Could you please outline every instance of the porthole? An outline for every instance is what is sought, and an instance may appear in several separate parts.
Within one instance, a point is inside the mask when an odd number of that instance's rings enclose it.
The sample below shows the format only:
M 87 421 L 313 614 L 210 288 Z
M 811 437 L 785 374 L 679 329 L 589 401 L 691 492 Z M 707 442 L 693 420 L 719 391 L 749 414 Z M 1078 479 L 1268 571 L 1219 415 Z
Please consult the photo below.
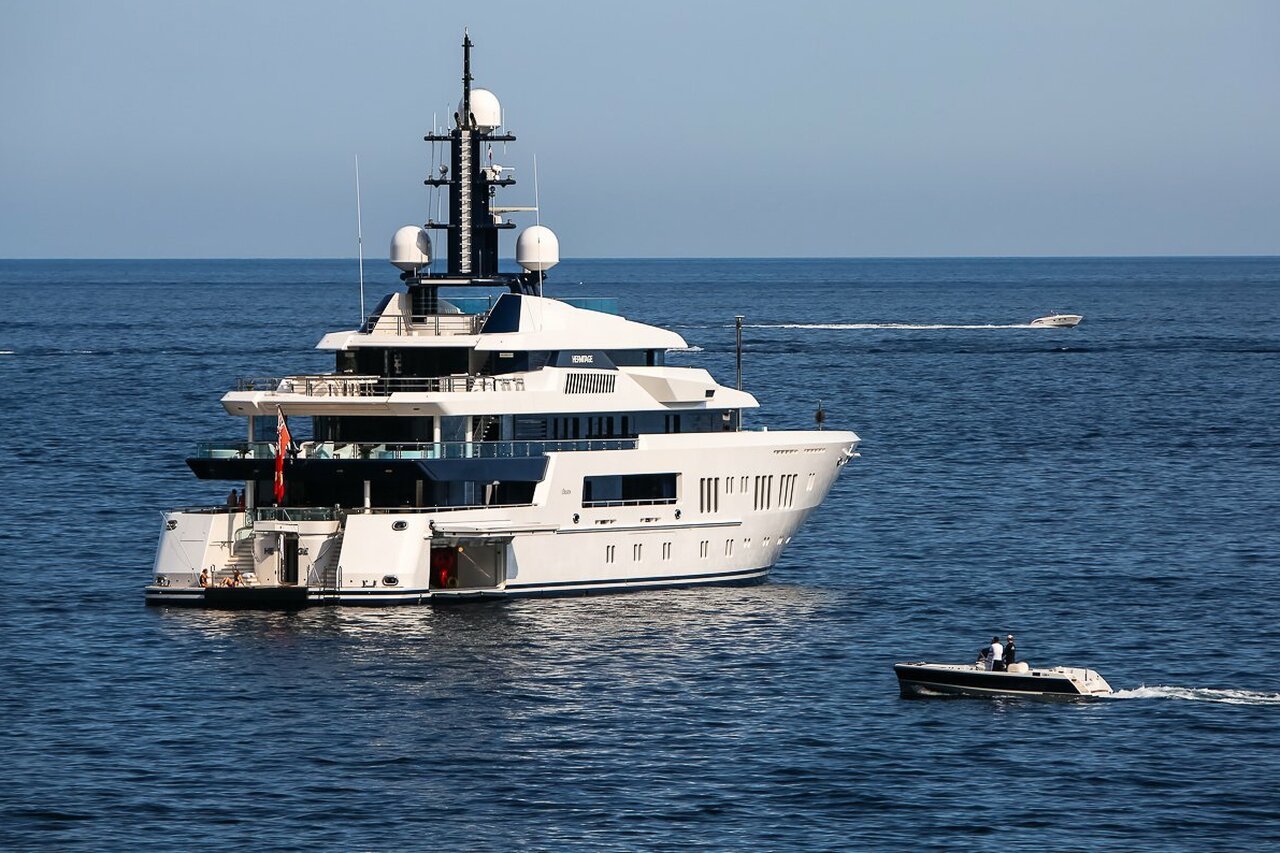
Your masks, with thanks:
M 392 529 L 395 531 L 402 531 L 406 530 L 408 526 L 407 521 L 403 520 L 396 520 L 392 525 Z
M 680 509 L 676 509 L 674 515 L 675 519 L 680 519 L 682 515 L 682 511 Z
M 577 524 L 580 520 L 580 514 L 576 513 L 574 513 L 572 517 L 573 523 Z
M 384 586 L 391 587 L 398 586 L 399 582 L 397 576 L 387 575 L 382 578 L 382 582 Z M 397 523 L 403 523 L 402 521 Z
M 177 525 L 177 521 L 173 519 L 166 520 L 166 530 L 174 530 Z

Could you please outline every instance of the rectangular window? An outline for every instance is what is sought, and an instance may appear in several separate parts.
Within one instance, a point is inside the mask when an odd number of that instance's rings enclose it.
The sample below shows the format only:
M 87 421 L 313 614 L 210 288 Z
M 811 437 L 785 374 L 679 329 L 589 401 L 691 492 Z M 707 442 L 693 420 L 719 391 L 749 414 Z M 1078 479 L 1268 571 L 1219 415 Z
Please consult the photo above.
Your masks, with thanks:
M 548 428 L 547 418 L 538 416 L 526 416 L 516 415 L 513 421 L 513 439 L 518 440 L 537 440 L 547 438 Z
M 678 475 L 674 473 L 658 473 L 654 474 L 642 474 L 586 476 L 583 481 L 583 506 L 657 505 L 672 504 L 677 500 L 677 485 Z

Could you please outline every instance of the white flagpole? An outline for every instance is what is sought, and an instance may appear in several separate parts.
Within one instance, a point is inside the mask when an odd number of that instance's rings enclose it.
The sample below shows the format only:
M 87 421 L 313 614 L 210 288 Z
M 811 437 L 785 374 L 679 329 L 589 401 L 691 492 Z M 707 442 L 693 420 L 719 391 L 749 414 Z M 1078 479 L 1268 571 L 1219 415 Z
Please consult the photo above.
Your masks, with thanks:
M 355 155 L 355 175 L 357 199 L 357 232 L 359 276 L 360 310 L 360 325 L 363 326 L 365 319 L 365 306 L 364 293 L 363 270 L 362 224 L 358 155 Z

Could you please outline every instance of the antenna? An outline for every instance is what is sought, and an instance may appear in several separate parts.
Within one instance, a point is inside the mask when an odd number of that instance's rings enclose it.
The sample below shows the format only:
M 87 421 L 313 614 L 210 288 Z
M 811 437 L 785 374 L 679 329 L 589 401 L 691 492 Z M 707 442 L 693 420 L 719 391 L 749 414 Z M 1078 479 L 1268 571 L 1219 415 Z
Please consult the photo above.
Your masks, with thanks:
M 534 208 L 535 216 L 535 225 L 540 227 L 540 210 L 537 156 L 535 152 L 533 159 L 535 202 Z M 543 284 L 545 272 L 541 268 L 538 271 L 538 296 L 543 296 Z M 539 230 L 538 235 L 538 243 L 541 244 L 541 233 Z M 538 255 L 541 256 L 541 250 Z
M 737 390 L 742 390 L 742 332 L 744 315 L 735 315 L 736 341 L 735 351 L 736 355 L 736 386 Z
M 463 87 L 463 97 L 461 121 L 459 123 L 461 127 L 471 128 L 473 124 L 471 117 L 470 101 L 472 76 L 470 70 L 470 54 L 472 43 L 469 37 L 469 29 L 464 27 L 464 64 Z
M 735 315 L 736 339 L 736 384 L 737 390 L 741 391 L 742 387 L 742 332 L 744 315 Z M 741 407 L 738 411 L 738 417 L 737 430 L 741 431 L 743 419 L 742 411 Z
M 362 222 L 360 185 L 358 159 L 358 155 L 355 155 L 355 173 L 357 204 L 357 232 L 359 276 L 360 311 L 360 323 L 363 327 L 366 318 L 365 311 L 363 267 Z

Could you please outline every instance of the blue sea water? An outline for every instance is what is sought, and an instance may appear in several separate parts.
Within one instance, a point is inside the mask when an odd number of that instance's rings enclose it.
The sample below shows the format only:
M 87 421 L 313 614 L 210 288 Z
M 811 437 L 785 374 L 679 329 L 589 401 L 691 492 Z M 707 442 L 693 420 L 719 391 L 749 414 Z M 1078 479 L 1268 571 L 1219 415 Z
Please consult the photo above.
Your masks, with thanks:
M 1280 525 L 1280 259 L 566 261 L 552 273 L 550 295 L 618 297 L 624 314 L 677 329 L 695 350 L 671 356 L 733 382 L 733 315 L 745 315 L 744 383 L 762 402 L 748 425 L 807 428 L 820 401 L 830 426 L 857 430 L 865 444 L 765 585 L 439 608 L 310 610 L 295 615 L 145 609 L 142 600 L 164 507 L 221 500 L 226 489 L 194 480 L 182 461 L 197 440 L 239 437 L 241 427 L 216 402 L 237 376 L 327 370 L 330 358 L 311 347 L 324 331 L 355 325 L 359 308 L 351 261 L 214 261 L 0 262 L 0 569 L 0 634 L 4 641 L 0 781 L 0 846 L 72 848 L 574 849 L 1175 848 L 1260 848 L 1280 844 Z M 891 665 L 898 660 L 967 660 L 994 633 L 1012 632 L 1031 663 L 1091 665 L 1122 691 L 1119 698 L 1085 704 L 899 699 Z M 1084 314 L 1076 330 L 1019 328 L 1052 309 Z M 371 302 L 395 280 L 390 269 L 369 286 Z

